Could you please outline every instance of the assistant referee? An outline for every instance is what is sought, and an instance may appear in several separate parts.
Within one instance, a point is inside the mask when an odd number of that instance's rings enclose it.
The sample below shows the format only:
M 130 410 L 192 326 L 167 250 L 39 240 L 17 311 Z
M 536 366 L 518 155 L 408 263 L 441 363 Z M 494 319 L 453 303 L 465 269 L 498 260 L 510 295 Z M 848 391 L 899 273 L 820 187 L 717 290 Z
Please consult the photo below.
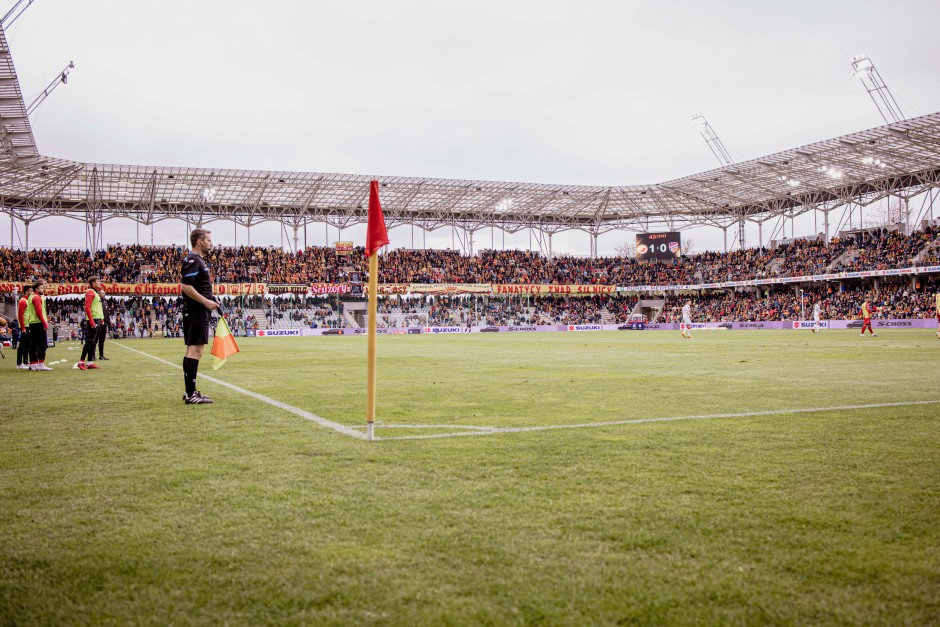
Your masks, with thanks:
M 211 312 L 219 307 L 212 294 L 212 285 L 208 267 L 204 259 L 212 247 L 211 233 L 207 230 L 197 228 L 190 233 L 191 251 L 183 260 L 181 275 L 181 290 L 183 298 L 183 332 L 186 351 L 183 363 L 185 390 L 183 399 L 186 404 L 205 404 L 214 402 L 196 389 L 196 381 L 199 363 L 205 346 L 208 342 Z

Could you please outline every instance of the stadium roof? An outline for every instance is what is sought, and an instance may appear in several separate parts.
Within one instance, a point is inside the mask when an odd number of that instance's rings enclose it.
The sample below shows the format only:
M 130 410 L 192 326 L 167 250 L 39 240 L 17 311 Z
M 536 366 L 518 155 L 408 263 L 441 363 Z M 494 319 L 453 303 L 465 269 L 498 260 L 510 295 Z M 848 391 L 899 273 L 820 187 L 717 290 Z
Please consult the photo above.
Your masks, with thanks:
M 415 224 L 428 229 L 452 225 L 472 231 L 494 225 L 511 233 L 531 226 L 549 234 L 575 228 L 596 234 L 618 229 L 638 231 L 709 225 L 725 228 L 743 219 L 758 222 L 817 209 L 828 211 L 848 203 L 868 204 L 890 195 L 913 196 L 940 185 L 940 112 L 780 152 L 768 156 L 657 184 L 617 186 L 581 186 L 370 175 L 83 163 L 42 155 L 36 145 L 5 36 L 0 28 L 0 209 L 26 222 L 52 216 L 74 216 L 94 225 L 120 216 L 148 224 L 166 219 L 184 219 L 197 224 L 229 219 L 246 226 L 274 219 L 296 229 L 311 222 L 325 222 L 343 228 L 366 221 L 368 182 L 374 178 L 381 180 L 383 205 L 389 225 Z

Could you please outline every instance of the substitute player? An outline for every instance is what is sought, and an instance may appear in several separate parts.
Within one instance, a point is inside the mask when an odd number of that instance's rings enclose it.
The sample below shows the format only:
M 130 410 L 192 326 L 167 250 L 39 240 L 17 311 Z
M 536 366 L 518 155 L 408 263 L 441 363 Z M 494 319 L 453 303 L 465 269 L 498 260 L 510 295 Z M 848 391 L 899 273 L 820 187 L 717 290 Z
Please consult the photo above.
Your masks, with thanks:
M 814 322 L 813 331 L 815 333 L 819 333 L 820 331 L 821 307 L 820 303 L 818 302 L 814 304 L 813 313 L 813 318 Z
M 46 280 L 40 279 L 33 284 L 33 293 L 28 302 L 24 317 L 29 329 L 30 343 L 30 364 L 29 369 L 35 371 L 53 371 L 50 367 L 46 366 L 45 361 L 47 346 L 47 340 L 48 318 L 46 314 L 44 293 L 46 286 Z
M 99 360 L 110 360 L 104 354 L 104 346 L 108 333 L 111 329 L 111 324 L 108 301 L 106 297 L 106 293 L 103 284 L 99 281 L 99 288 L 97 291 L 101 299 L 101 303 L 103 315 L 103 324 L 98 331 L 98 350 Z
M 183 259 L 181 275 L 183 302 L 183 332 L 186 351 L 183 364 L 185 391 L 183 399 L 186 404 L 206 404 L 214 401 L 195 389 L 199 363 L 205 346 L 208 342 L 211 313 L 219 307 L 212 294 L 212 286 L 209 270 L 203 257 L 212 249 L 211 232 L 197 228 L 192 231 L 190 237 L 192 251 Z
M 873 330 L 871 322 L 872 314 L 877 313 L 877 307 L 865 300 L 863 303 L 859 314 L 863 321 L 863 325 L 860 336 L 864 336 L 865 330 L 868 329 L 872 336 L 876 336 Z
M 33 286 L 30 284 L 24 284 L 22 297 L 19 299 L 17 307 L 17 316 L 18 322 L 21 332 L 20 341 L 17 350 L 17 369 L 30 370 L 30 351 L 29 328 L 25 320 L 25 316 L 29 301 L 33 292 Z
M 936 314 L 938 322 L 938 327 L 937 336 L 940 340 L 940 291 L 936 295 Z
M 95 353 L 98 342 L 98 334 L 104 331 L 104 315 L 102 303 L 99 292 L 100 288 L 100 281 L 98 277 L 92 277 L 88 279 L 90 288 L 85 292 L 84 307 L 86 319 L 84 342 L 81 356 L 76 368 L 81 370 L 100 369 L 98 365 L 94 363 Z
M 682 336 L 688 339 L 692 339 L 691 328 L 692 323 L 691 318 L 691 301 L 687 301 L 683 307 L 681 312 L 682 318 Z

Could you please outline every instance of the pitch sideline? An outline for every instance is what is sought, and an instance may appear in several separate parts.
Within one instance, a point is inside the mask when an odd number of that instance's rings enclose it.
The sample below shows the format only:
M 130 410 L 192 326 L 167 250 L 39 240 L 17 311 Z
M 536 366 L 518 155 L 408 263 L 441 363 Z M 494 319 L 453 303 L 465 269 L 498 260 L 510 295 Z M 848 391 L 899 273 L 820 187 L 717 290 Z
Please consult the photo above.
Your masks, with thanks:
M 211 382 L 228 388 L 232 390 L 301 417 L 342 434 L 359 439 L 366 440 L 366 435 L 354 429 L 326 419 L 305 410 L 295 407 L 260 394 L 204 374 L 197 375 Z M 119 342 L 114 342 L 118 346 L 178 369 L 182 370 L 182 366 L 125 345 Z
M 383 437 L 375 436 L 374 441 L 412 440 L 494 435 L 498 434 L 606 427 L 635 424 L 726 418 L 738 418 L 856 410 L 940 404 L 940 400 L 924 400 L 822 407 L 782 409 L 747 412 L 632 419 L 565 425 L 550 425 L 527 427 L 496 427 L 461 425 L 376 425 L 384 429 L 460 429 L 455 433 Z M 342 434 L 362 440 L 366 440 L 365 427 L 349 427 L 326 419 L 307 411 L 207 375 L 198 375 L 209 381 L 301 417 Z M 115 341 L 118 346 L 181 370 L 181 366 Z
M 590 428 L 636 424 L 727 418 L 738 418 L 823 412 L 874 409 L 881 408 L 940 404 L 940 400 L 925 400 L 823 407 L 783 409 L 748 412 L 633 419 L 564 425 L 550 425 L 527 427 L 482 427 L 461 426 L 460 428 L 477 431 L 423 435 L 383 437 L 382 440 L 412 440 L 491 435 L 495 434 Z M 441 425 L 383 425 L 384 428 L 408 428 L 415 429 L 441 427 Z

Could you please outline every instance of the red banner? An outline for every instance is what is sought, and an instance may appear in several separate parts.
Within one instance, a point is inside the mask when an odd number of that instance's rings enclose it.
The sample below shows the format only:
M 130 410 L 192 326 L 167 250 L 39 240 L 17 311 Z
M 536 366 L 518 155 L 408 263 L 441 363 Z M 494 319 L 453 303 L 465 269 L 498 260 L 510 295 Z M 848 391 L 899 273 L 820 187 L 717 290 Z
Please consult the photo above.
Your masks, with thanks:
M 181 296 L 181 286 L 177 283 L 103 283 L 107 295 L 146 296 Z M 266 293 L 266 286 L 262 283 L 230 283 L 228 284 L 213 284 L 213 293 L 222 296 L 232 296 L 261 295 Z M 83 295 L 89 288 L 88 283 L 47 283 L 45 292 L 46 296 Z M 20 282 L 0 283 L 0 292 L 10 292 L 14 291 L 22 292 L 24 283 Z
M 349 292 L 349 285 L 345 284 L 314 283 L 310 285 L 308 292 L 313 295 L 328 294 L 345 294 Z
M 540 296 L 563 295 L 579 296 L 588 295 L 607 295 L 616 293 L 616 286 L 610 285 L 564 285 L 542 284 L 494 284 L 491 291 L 497 295 L 525 295 Z

